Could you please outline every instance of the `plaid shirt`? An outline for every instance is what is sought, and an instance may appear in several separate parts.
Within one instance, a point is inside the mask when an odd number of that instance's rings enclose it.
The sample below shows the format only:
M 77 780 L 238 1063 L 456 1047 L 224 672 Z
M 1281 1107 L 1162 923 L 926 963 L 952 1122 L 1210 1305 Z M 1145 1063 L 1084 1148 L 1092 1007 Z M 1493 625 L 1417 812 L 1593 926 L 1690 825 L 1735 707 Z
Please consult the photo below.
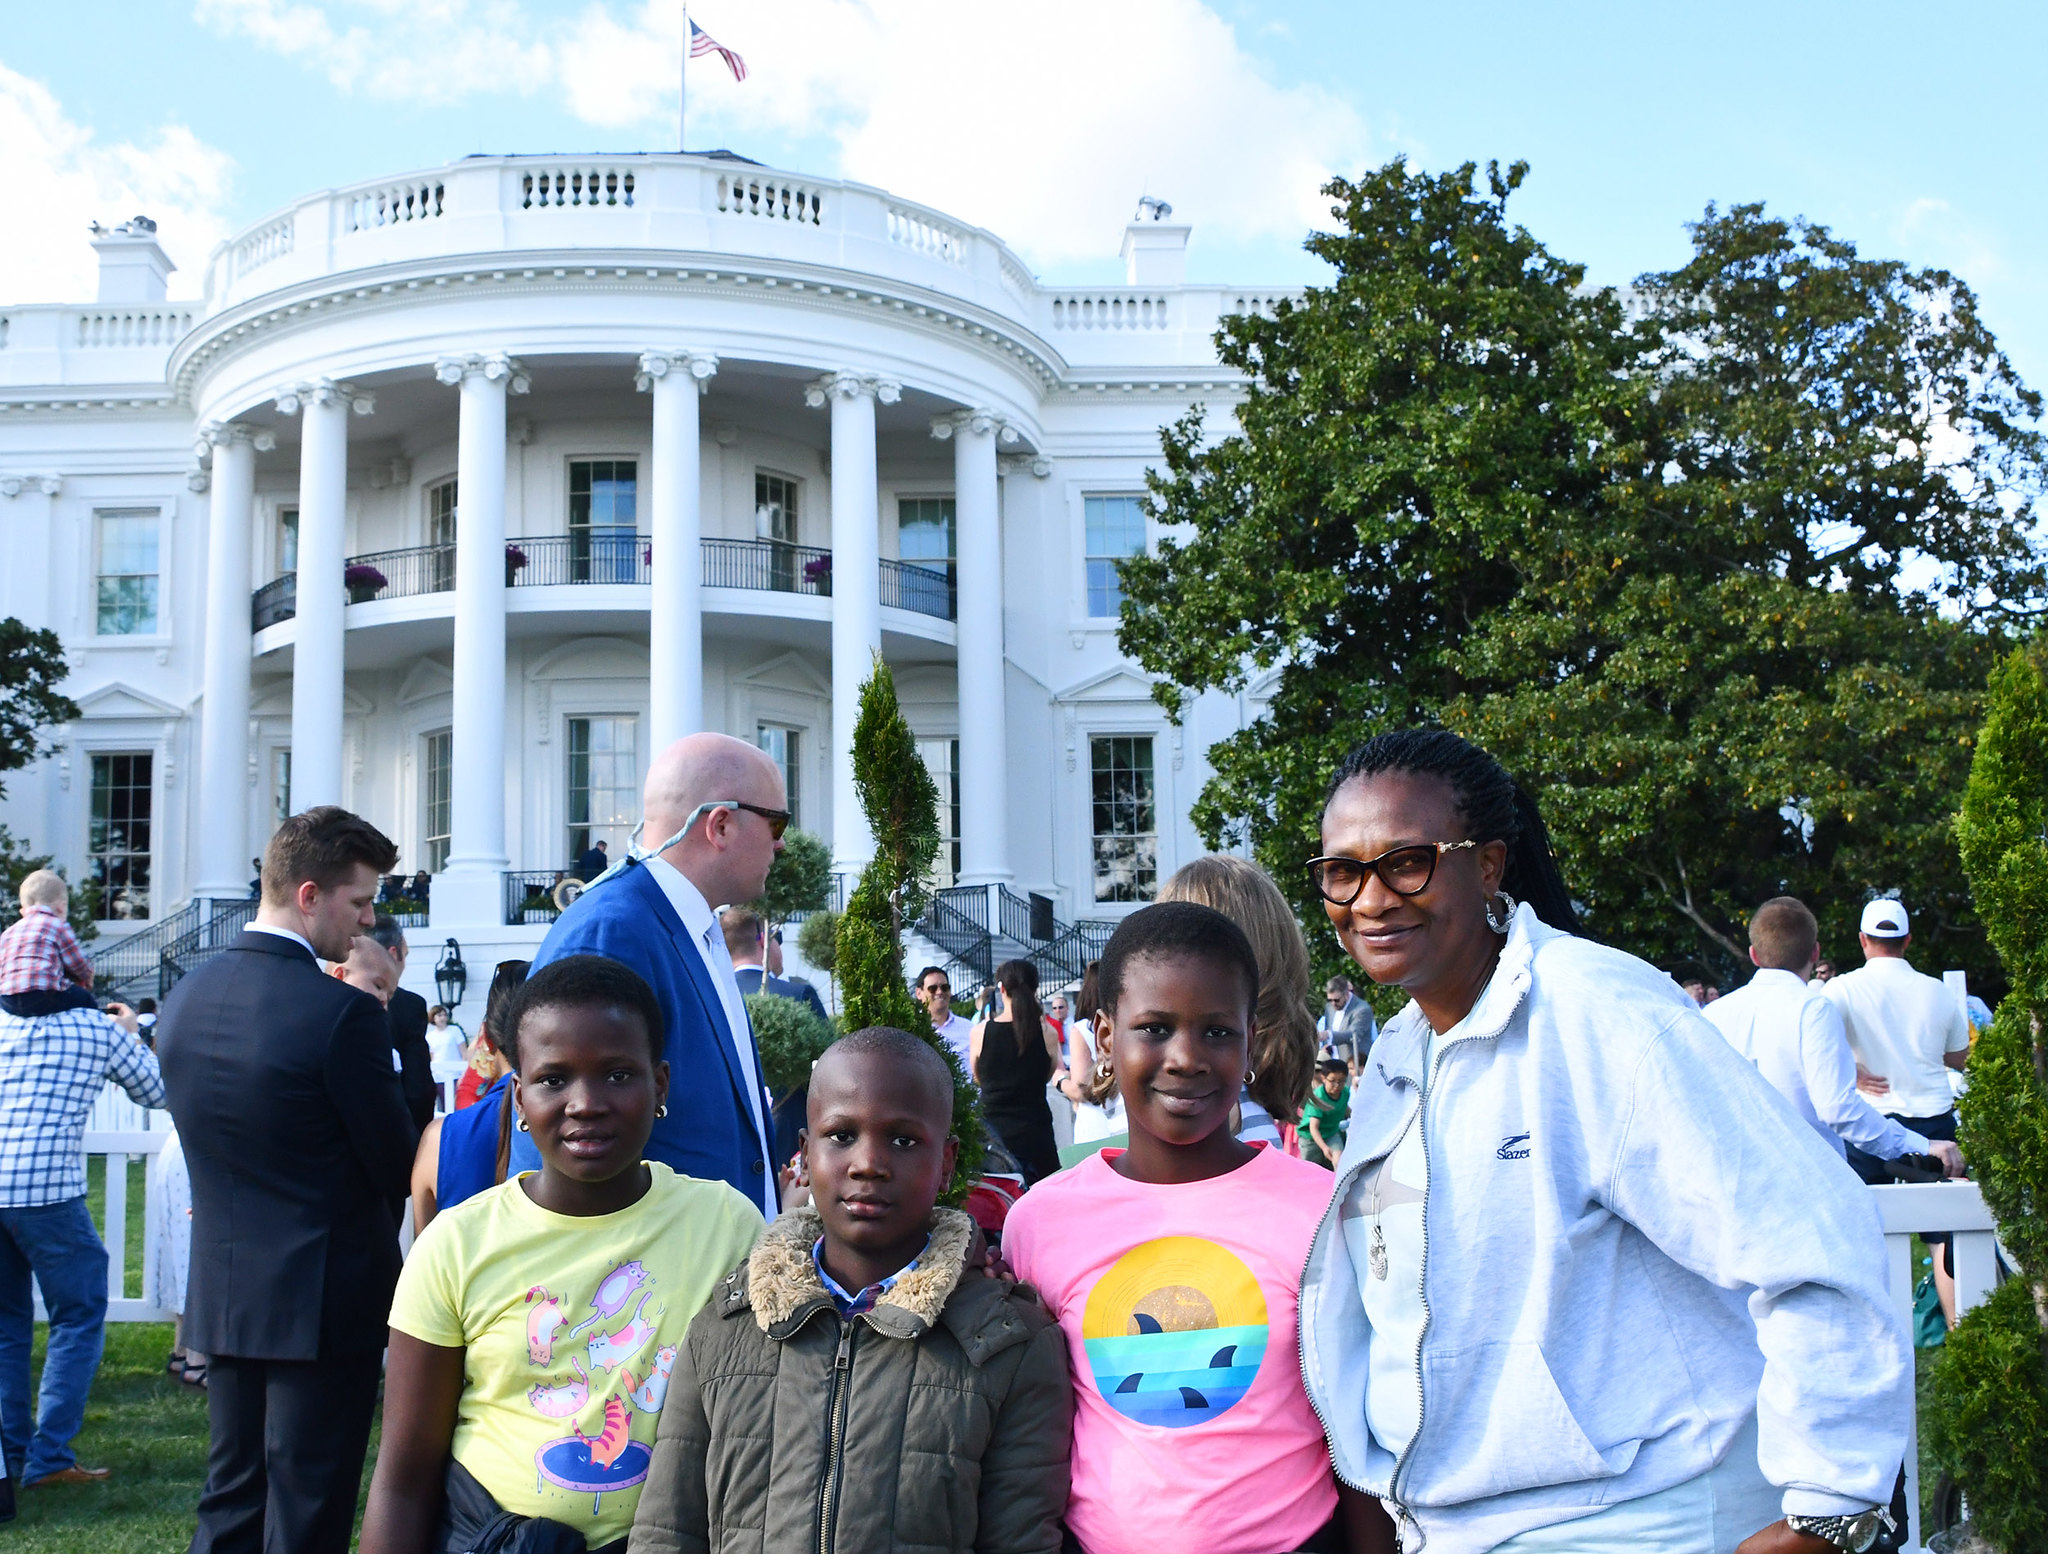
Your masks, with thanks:
M 827 1270 L 822 1258 L 823 1240 L 821 1236 L 813 1247 L 814 1263 L 823 1285 L 844 1321 L 870 1311 L 879 1299 L 897 1284 L 902 1277 L 918 1268 L 923 1251 L 929 1249 L 929 1237 L 924 1249 L 900 1270 L 854 1294 L 848 1293 Z
M 109 1079 L 119 1084 L 139 1106 L 162 1108 L 167 1102 L 156 1055 L 104 1014 L 82 1008 L 29 1019 L 0 1012 L 0 1207 L 32 1207 L 82 1197 L 85 1191 L 84 1131 L 89 1112 Z
M 27 906 L 18 922 L 0 934 L 0 994 L 14 994 L 32 991 L 62 991 L 69 982 L 91 990 L 95 979 L 79 941 L 63 916 L 47 906 Z

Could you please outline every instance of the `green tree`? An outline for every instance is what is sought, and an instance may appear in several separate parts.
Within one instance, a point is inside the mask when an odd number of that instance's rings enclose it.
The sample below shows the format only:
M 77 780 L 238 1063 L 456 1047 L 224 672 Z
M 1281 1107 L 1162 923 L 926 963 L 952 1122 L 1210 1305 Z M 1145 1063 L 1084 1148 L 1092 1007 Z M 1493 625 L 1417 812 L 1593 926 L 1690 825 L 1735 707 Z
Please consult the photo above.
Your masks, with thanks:
M 1244 840 L 1296 895 L 1328 961 L 1336 955 L 1304 876 L 1327 776 L 1347 745 L 1381 728 L 1442 722 L 1488 745 L 1537 792 L 1590 930 L 1652 959 L 1740 963 L 1742 922 L 1758 900 L 1787 891 L 1810 899 L 1838 944 L 1867 896 L 1899 887 L 1926 921 L 1920 954 L 1993 977 L 1948 833 L 2003 616 L 2041 603 L 2042 559 L 2023 522 L 2040 489 L 2039 401 L 2017 382 L 1959 281 L 1859 257 L 1823 230 L 1739 207 L 1696 224 L 1691 264 L 1639 284 L 1635 319 L 1506 216 L 1522 167 L 1421 175 L 1396 162 L 1357 182 L 1331 183 L 1340 229 L 1309 240 L 1337 276 L 1273 318 L 1231 318 L 1217 337 L 1221 356 L 1249 379 L 1234 425 L 1217 437 L 1199 413 L 1168 429 L 1154 496 L 1172 537 L 1126 566 L 1122 647 L 1164 680 L 1159 699 L 1176 713 L 1190 689 L 1238 690 L 1272 672 L 1266 713 L 1209 752 L 1215 771 L 1193 814 L 1211 846 Z
M 836 1037 L 831 1025 L 802 1000 L 771 993 L 755 993 L 744 998 L 759 1051 L 766 1083 L 775 1091 L 787 1092 L 807 1083 L 812 1066 Z
M 799 951 L 808 965 L 827 975 L 836 1005 L 837 999 L 835 970 L 837 961 L 837 931 L 839 914 L 828 909 L 809 913 L 799 927 L 797 941 Z
M 923 908 L 932 864 L 939 845 L 936 790 L 901 711 L 891 674 L 877 653 L 872 676 L 862 685 L 852 743 L 854 783 L 876 847 L 837 922 L 835 960 L 841 998 L 841 1024 L 849 1031 L 871 1026 L 892 1026 L 923 1038 L 946 1062 L 954 1077 L 954 1134 L 960 1140 L 955 1175 L 945 1196 L 956 1203 L 979 1175 L 984 1145 L 977 1095 L 954 1054 L 935 1034 L 927 1012 L 912 996 L 903 973 L 903 929 Z
M 9 926 L 20 916 L 19 890 L 22 880 L 34 870 L 54 867 L 50 856 L 30 853 L 26 842 L 16 837 L 4 826 L 0 826 L 0 931 Z M 100 894 L 97 886 L 89 881 L 81 885 L 73 883 L 68 904 L 68 921 L 80 940 L 90 940 L 98 936 L 97 916 Z
M 773 923 L 778 925 L 799 914 L 818 911 L 829 905 L 831 889 L 830 851 L 818 836 L 792 827 L 783 838 L 784 845 L 771 867 L 762 897 L 753 905 Z
M 2020 1274 L 1960 1320 L 1943 1348 L 1926 1417 L 1935 1456 L 1955 1477 L 1982 1532 L 2009 1554 L 2048 1549 L 2048 1046 L 2048 759 L 2048 645 L 2037 640 L 2032 651 L 2013 652 L 1991 677 L 1985 718 L 1956 827 L 1962 859 L 1990 940 L 2003 960 L 2011 987 L 1970 1055 L 1970 1085 L 1959 1104 L 1959 1138 Z
M 79 715 L 78 707 L 56 689 L 68 673 L 59 637 L 51 630 L 30 628 L 14 617 L 0 619 L 0 774 L 23 767 L 52 749 L 45 733 L 50 726 L 75 720 Z

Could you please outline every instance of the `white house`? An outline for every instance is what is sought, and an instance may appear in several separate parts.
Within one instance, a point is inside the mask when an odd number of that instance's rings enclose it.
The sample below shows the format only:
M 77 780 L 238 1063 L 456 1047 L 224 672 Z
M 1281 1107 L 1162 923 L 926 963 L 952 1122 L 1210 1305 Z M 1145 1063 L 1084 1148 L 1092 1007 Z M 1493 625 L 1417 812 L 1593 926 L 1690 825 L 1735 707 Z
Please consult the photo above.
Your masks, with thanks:
M 952 906 L 997 928 L 1037 892 L 1064 922 L 1113 920 L 1201 845 L 1183 818 L 1207 773 L 1203 750 L 1247 715 L 1239 700 L 1205 696 L 1174 729 L 1116 646 L 1117 560 L 1148 543 L 1145 477 L 1163 426 L 1197 403 L 1227 412 L 1237 388 L 1211 344 L 1221 316 L 1271 308 L 1281 293 L 1186 284 L 1187 229 L 1151 201 L 1124 234 L 1125 286 L 1047 289 L 996 236 L 865 186 L 785 174 L 725 154 L 482 158 L 306 197 L 217 248 L 198 303 L 166 302 L 168 262 L 147 219 L 95 234 L 101 293 L 92 304 L 0 305 L 0 611 L 60 634 L 80 715 L 53 756 L 9 778 L 0 823 L 103 891 L 109 937 L 146 930 L 150 954 L 250 889 L 251 863 L 281 814 L 334 801 L 372 818 L 431 879 L 431 937 L 458 937 L 472 968 L 539 938 L 558 874 L 599 837 L 621 856 L 650 752 L 699 727 L 755 739 L 784 765 L 797 818 L 854 867 L 870 848 L 847 772 L 856 690 L 877 650 L 889 661 L 950 819 Z

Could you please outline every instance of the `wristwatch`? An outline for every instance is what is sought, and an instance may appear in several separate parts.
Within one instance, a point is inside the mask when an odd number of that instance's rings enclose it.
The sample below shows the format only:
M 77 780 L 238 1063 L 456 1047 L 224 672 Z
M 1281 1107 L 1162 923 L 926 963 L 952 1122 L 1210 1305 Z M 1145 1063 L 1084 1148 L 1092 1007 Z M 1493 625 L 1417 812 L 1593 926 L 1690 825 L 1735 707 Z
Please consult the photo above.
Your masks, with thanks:
M 1852 1554 L 1861 1554 L 1875 1543 L 1881 1531 L 1891 1530 L 1895 1525 L 1887 1509 L 1873 1508 L 1853 1515 L 1810 1516 L 1788 1515 L 1784 1519 L 1789 1530 L 1823 1539 Z

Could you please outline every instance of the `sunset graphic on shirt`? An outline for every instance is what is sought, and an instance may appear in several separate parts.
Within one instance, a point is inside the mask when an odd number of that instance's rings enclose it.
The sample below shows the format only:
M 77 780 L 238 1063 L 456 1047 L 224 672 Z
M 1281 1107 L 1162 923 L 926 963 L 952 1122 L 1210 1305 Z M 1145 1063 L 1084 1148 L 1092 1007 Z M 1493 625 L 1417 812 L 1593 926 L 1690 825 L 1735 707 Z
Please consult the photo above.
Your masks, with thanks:
M 1083 1312 L 1084 1347 L 1097 1391 L 1118 1412 L 1138 1423 L 1168 1428 L 1194 1427 L 1219 1417 L 1243 1397 L 1256 1377 L 1268 1339 L 1268 1309 L 1257 1281 L 1244 1262 L 1220 1245 L 1199 1237 L 1165 1237 L 1131 1248 L 1102 1276 L 1090 1293 Z

